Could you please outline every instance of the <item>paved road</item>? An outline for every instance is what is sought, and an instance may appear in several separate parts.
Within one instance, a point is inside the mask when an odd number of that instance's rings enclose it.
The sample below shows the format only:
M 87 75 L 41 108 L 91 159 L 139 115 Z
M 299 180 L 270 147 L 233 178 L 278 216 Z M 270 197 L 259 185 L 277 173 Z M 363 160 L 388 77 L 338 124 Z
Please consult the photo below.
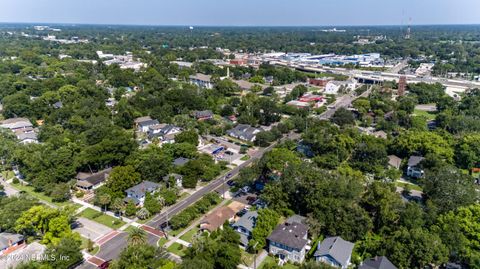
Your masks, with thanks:
M 330 119 L 338 109 L 342 107 L 344 108 L 348 108 L 355 99 L 362 97 L 367 97 L 371 91 L 372 87 L 369 88 L 369 89 L 360 95 L 359 96 L 355 96 L 353 92 L 347 95 L 345 95 L 336 100 L 332 108 L 329 109 L 320 115 L 319 114 L 319 119 L 326 120 Z
M 113 231 L 112 230 L 112 229 L 106 226 L 91 220 L 81 217 L 77 218 L 77 223 L 80 225 L 73 230 L 77 232 L 83 236 L 83 237 L 91 239 L 93 241 L 97 240 L 101 237 Z
M 228 186 L 225 182 L 225 178 L 226 174 L 224 174 L 188 197 L 172 206 L 166 211 L 152 218 L 146 225 L 147 225 L 158 230 L 160 225 L 189 206 L 193 204 L 203 197 L 206 194 L 214 191 L 220 188 L 226 188 L 223 190 L 227 190 Z M 100 259 L 106 261 L 118 258 L 121 252 L 127 245 L 127 241 L 128 233 L 122 232 L 109 240 L 102 244 L 100 250 L 95 257 Z M 273 143 L 271 146 L 259 150 L 253 154 L 249 160 L 230 171 L 229 172 L 233 177 L 237 175 L 241 169 L 249 165 L 254 161 L 262 157 L 267 152 L 273 149 L 277 143 Z M 149 243 L 156 246 L 157 242 L 160 238 L 160 237 L 151 233 L 147 233 Z M 294 133 L 290 133 L 282 139 L 282 141 L 286 139 L 298 139 L 301 135 Z

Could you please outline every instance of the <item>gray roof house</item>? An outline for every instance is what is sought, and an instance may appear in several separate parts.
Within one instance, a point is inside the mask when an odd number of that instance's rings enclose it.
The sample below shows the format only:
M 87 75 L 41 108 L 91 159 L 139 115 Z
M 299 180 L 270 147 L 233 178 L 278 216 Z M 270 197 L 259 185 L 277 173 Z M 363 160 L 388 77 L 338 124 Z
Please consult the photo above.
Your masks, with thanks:
M 3 232 L 5 233 L 0 233 L 0 255 L 7 254 L 15 250 L 19 247 L 24 243 L 24 239 L 23 235 Z
M 245 124 L 240 124 L 238 125 L 232 129 L 229 130 L 225 133 L 230 136 L 239 139 L 247 141 L 252 142 L 256 139 L 256 134 L 262 131 L 262 129 L 253 127 L 249 125 Z
M 158 120 L 151 119 L 149 120 L 148 120 L 137 123 L 137 130 L 144 133 L 148 132 L 149 128 L 149 127 L 160 124 Z
M 392 264 L 385 256 L 378 256 L 373 258 L 367 259 L 364 261 L 362 263 L 358 268 L 359 269 L 397 269 L 397 267 Z
M 173 165 L 177 167 L 179 167 L 183 166 L 190 161 L 190 159 L 182 157 L 180 157 L 178 158 L 173 161 Z
M 182 187 L 183 177 L 183 176 L 179 174 L 172 173 L 163 177 L 163 181 L 165 182 L 169 182 L 170 178 L 173 178 L 177 187 Z
M 76 183 L 76 187 L 78 188 L 86 191 L 95 189 L 102 185 L 107 179 L 112 169 L 113 168 L 108 168 L 95 173 L 89 173 L 79 172 L 76 176 L 77 181 Z
M 286 221 L 286 222 L 277 226 L 267 239 L 268 241 L 268 245 L 269 253 L 275 256 L 278 256 L 281 260 L 301 263 L 304 261 L 306 252 L 308 247 L 309 240 L 307 238 L 308 230 L 308 226 L 301 223 L 296 222 L 292 222 Z
M 337 236 L 338 237 L 329 237 L 323 240 L 318 246 L 316 251 L 314 255 L 316 261 L 322 262 L 334 267 L 345 269 L 350 265 L 351 256 L 354 246 L 354 244 L 343 239 Z
M 401 163 L 402 161 L 403 160 L 395 155 L 389 155 L 388 157 L 389 161 L 388 162 L 389 166 L 394 167 L 392 168 L 400 169 Z
M 208 110 L 203 110 L 205 111 L 196 111 L 195 110 L 194 115 L 197 120 L 204 120 L 211 119 L 213 116 L 214 115 L 212 111 Z
M 252 232 L 254 227 L 255 229 L 257 219 L 258 217 L 258 212 L 256 211 L 249 211 L 243 215 L 236 223 L 232 224 L 232 228 L 240 235 L 240 242 L 244 247 L 248 246 L 248 242 L 252 237 Z
M 160 186 L 159 184 L 149 181 L 143 181 L 143 182 L 130 188 L 125 191 L 127 195 L 127 196 L 124 200 L 127 202 L 131 200 L 137 205 L 143 205 L 145 198 L 146 193 L 152 193 L 156 191 Z
M 25 118 L 10 118 L 12 119 L 7 119 L 0 122 L 0 127 L 5 128 L 7 128 L 13 130 L 24 129 L 33 127 L 33 126 L 29 119 Z
M 212 89 L 213 88 L 213 84 L 211 81 L 211 77 L 212 76 L 199 73 L 195 74 L 197 75 L 192 75 L 189 77 L 190 81 L 190 83 L 202 88 Z
M 424 175 L 424 171 L 422 170 L 418 167 L 419 163 L 423 161 L 426 158 L 419 156 L 411 156 L 408 161 L 407 174 L 407 176 L 414 178 L 422 178 Z

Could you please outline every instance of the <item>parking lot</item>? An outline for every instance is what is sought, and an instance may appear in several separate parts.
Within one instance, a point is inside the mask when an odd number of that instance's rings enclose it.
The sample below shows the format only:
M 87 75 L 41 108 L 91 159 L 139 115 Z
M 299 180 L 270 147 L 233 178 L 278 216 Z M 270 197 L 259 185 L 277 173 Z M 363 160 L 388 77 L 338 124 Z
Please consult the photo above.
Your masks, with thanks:
M 111 232 L 113 230 L 112 229 L 106 226 L 85 218 L 80 217 L 77 220 L 76 226 L 73 230 L 83 236 L 83 237 L 91 239 L 93 241 Z

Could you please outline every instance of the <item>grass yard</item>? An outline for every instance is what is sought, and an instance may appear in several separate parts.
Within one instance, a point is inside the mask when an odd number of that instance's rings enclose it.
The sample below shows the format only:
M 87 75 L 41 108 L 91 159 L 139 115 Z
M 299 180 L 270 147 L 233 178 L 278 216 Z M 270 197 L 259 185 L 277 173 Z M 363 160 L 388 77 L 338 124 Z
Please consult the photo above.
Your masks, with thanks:
M 268 264 L 277 264 L 277 262 L 274 257 L 268 256 L 267 256 L 263 262 L 256 268 L 261 269 L 262 269 Z M 287 269 L 298 269 L 299 267 L 289 263 L 287 263 L 283 265 L 282 268 Z
M 395 185 L 399 187 L 405 188 L 406 184 L 407 185 L 409 186 L 411 190 L 415 190 L 423 192 L 423 191 L 422 187 L 419 186 L 415 184 L 411 184 L 400 182 L 396 181 L 398 182 L 395 182 Z
M 157 245 L 161 247 L 161 246 L 165 245 L 166 241 L 167 242 L 169 241 L 164 237 L 162 237 L 158 240 Z
M 436 114 L 433 112 L 426 111 L 417 109 L 415 109 L 413 113 L 416 116 L 418 116 L 426 118 L 427 121 L 434 120 L 436 118 Z
M 3 178 L 7 180 L 8 180 L 14 177 L 15 175 L 13 171 L 11 171 L 7 170 L 9 171 L 4 171 L 1 173 Z
M 184 199 L 188 197 L 189 196 L 191 195 L 187 192 L 183 192 L 177 199 L 177 201 L 183 200 Z
M 64 202 L 53 202 L 51 197 L 48 196 L 43 193 L 39 192 L 35 192 L 33 187 L 25 185 L 23 185 L 20 183 L 16 184 L 11 184 L 13 187 L 20 191 L 24 191 L 25 192 L 31 196 L 48 203 L 58 206 L 74 205 L 73 203 L 68 201 Z
M 192 240 L 194 236 L 198 233 L 199 229 L 198 227 L 194 227 L 179 238 L 187 242 L 192 243 Z
M 185 255 L 185 251 L 187 247 L 184 246 L 180 244 L 175 242 L 171 246 L 167 248 L 167 252 L 168 251 L 181 257 L 183 257 Z
M 240 158 L 240 160 L 245 161 L 249 160 L 250 158 L 250 156 L 248 155 L 244 155 L 244 156 Z
M 247 252 L 245 250 L 241 249 L 241 261 L 243 265 L 248 266 L 252 265 L 254 261 L 255 255 Z
M 82 217 L 92 220 L 109 227 L 115 229 L 117 229 L 121 227 L 125 224 L 125 222 L 108 215 L 102 213 L 97 211 L 90 208 L 87 208 L 79 214 Z

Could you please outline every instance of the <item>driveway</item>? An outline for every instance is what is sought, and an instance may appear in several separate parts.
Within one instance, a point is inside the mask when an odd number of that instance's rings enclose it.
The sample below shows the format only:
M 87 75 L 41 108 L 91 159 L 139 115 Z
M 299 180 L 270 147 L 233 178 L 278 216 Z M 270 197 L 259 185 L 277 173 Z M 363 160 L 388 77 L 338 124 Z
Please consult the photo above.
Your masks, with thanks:
M 0 179 L 0 184 L 4 186 L 4 191 L 3 193 L 7 196 L 13 196 L 19 193 L 20 192 L 9 185 L 9 184 L 1 180 Z
M 0 268 L 13 268 L 17 267 L 20 263 L 24 262 L 28 262 L 28 261 L 36 258 L 43 254 L 46 249 L 45 245 L 42 245 L 37 242 L 34 242 L 23 248 L 15 251 L 0 258 Z
M 77 220 L 78 226 L 73 230 L 81 235 L 86 238 L 88 238 L 94 241 L 103 236 L 113 231 L 112 229 L 104 225 L 98 223 L 94 221 L 81 217 L 80 216 Z

